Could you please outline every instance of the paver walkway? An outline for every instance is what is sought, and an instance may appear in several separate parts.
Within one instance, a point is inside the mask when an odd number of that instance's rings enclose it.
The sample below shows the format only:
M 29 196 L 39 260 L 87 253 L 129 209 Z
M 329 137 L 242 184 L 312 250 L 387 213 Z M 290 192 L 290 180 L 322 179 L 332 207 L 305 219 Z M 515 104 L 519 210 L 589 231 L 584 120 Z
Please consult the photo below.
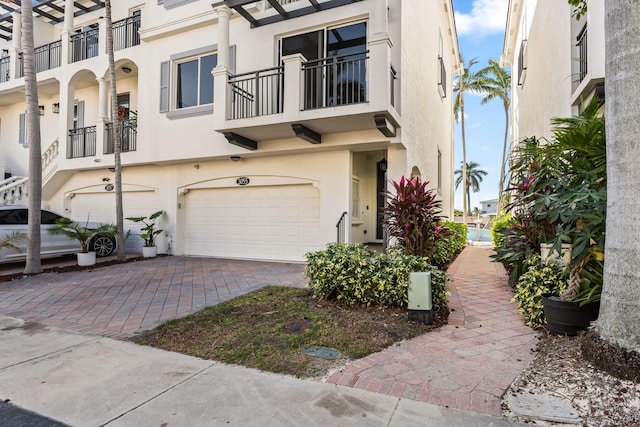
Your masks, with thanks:
M 302 276 L 304 264 L 248 261 L 170 256 L 63 274 L 47 273 L 8 282 L 0 282 L 0 315 L 15 317 L 28 321 L 35 321 L 79 332 L 119 338 L 125 338 L 145 330 L 151 329 L 164 321 L 195 312 L 205 307 L 252 291 L 267 285 L 305 286 L 306 281 Z
M 449 269 L 451 295 L 449 301 L 451 312 L 448 325 L 436 331 L 426 334 L 351 363 L 328 378 L 327 382 L 427 402 L 452 408 L 492 415 L 501 415 L 501 396 L 519 372 L 527 366 L 533 358 L 531 349 L 535 347 L 537 339 L 535 333 L 524 324 L 515 304 L 509 302 L 512 295 L 504 269 L 500 264 L 491 262 L 489 255 L 493 252 L 489 247 L 466 247 Z

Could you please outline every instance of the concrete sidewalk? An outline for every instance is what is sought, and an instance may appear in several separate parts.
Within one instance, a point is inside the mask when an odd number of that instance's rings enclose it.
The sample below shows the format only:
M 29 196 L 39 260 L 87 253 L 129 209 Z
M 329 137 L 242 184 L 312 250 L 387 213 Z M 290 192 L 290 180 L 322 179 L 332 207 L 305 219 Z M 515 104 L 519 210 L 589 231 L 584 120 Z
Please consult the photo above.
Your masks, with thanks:
M 505 426 L 513 424 L 504 419 L 454 410 L 402 398 L 308 380 L 303 380 L 195 358 L 113 339 L 81 334 L 7 317 L 0 317 L 0 400 L 9 399 L 12 404 L 73 426 L 208 426 L 231 425 L 258 426 L 442 426 Z

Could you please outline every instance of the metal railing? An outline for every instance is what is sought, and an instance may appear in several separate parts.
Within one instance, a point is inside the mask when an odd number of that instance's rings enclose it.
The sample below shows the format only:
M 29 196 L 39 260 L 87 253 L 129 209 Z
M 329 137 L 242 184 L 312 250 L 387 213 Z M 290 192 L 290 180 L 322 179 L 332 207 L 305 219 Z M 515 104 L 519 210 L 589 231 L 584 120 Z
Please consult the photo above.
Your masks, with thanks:
M 343 212 L 337 224 L 336 223 L 337 233 L 337 242 L 341 243 L 346 241 L 346 223 L 347 215 L 347 211 Z
M 36 47 L 34 51 L 35 55 L 35 63 L 36 73 L 55 68 L 60 67 L 61 63 L 62 41 L 58 40 L 51 43 Z M 19 66 L 18 73 L 18 77 L 24 77 L 24 64 L 23 53 L 21 52 L 18 56 Z
M 139 45 L 140 43 L 140 38 L 139 31 L 141 20 L 141 15 L 137 14 L 115 22 L 112 24 L 113 32 L 113 41 L 114 51 L 116 51 Z
M 580 32 L 577 37 L 577 45 L 579 52 L 578 58 L 579 64 L 579 72 L 578 76 L 579 78 L 578 83 L 582 82 L 586 76 L 588 71 L 588 46 L 587 27 L 586 23 Z
M 95 156 L 96 154 L 96 126 L 91 126 L 82 128 L 74 129 L 69 130 L 69 138 L 67 150 L 67 159 Z
M 0 83 L 2 83 L 6 82 L 10 80 L 10 58 L 11 57 L 8 56 L 0 58 Z
M 130 119 L 119 121 L 117 125 L 120 129 L 121 143 L 121 151 L 124 152 L 136 151 L 137 145 L 137 119 L 130 118 Z M 105 127 L 105 133 L 104 154 L 114 154 L 113 123 L 108 123 Z
M 71 35 L 71 61 L 75 62 L 98 56 L 99 52 L 99 33 L 98 29 L 94 29 Z
M 368 59 L 368 51 L 356 53 L 334 56 L 307 62 L 303 64 L 304 110 L 368 102 L 366 79 L 366 71 Z
M 284 67 L 275 67 L 253 72 L 230 76 L 228 81 L 231 98 L 229 113 L 229 120 L 281 113 L 283 110 L 283 85 Z

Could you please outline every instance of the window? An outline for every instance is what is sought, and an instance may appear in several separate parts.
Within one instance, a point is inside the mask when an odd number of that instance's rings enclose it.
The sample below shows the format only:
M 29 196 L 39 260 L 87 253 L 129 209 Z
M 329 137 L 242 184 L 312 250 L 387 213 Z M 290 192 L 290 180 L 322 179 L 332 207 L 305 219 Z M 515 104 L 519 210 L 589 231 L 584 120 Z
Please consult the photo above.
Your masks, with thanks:
M 439 42 L 438 65 L 438 89 L 441 97 L 446 99 L 447 87 L 446 83 L 447 81 L 447 73 L 443 57 L 444 51 L 442 35 L 440 32 L 439 37 Z
M 441 194 L 442 188 L 442 155 L 440 150 L 438 148 L 437 155 L 437 192 Z
M 217 65 L 217 45 L 211 45 L 185 52 L 172 55 L 169 61 L 165 61 L 160 64 L 160 92 L 159 109 L 161 113 L 166 113 L 169 119 L 181 117 L 208 114 L 213 114 L 214 90 L 214 80 L 211 73 Z M 231 46 L 229 54 L 230 69 L 233 73 L 235 66 L 235 46 Z
M 352 222 L 361 222 L 360 196 L 360 182 L 359 178 L 354 176 L 352 179 L 352 199 L 351 218 Z
M 213 104 L 213 77 L 211 72 L 217 64 L 217 54 L 211 54 L 181 62 L 176 64 L 176 99 L 175 104 L 177 109 L 186 108 L 209 104 Z

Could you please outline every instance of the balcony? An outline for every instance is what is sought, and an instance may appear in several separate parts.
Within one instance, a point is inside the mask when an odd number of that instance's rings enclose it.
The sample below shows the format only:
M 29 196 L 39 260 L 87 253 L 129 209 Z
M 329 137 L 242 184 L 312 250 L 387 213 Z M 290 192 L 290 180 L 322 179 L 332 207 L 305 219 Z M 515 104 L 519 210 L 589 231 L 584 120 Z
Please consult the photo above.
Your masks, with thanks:
M 140 45 L 140 39 L 139 30 L 141 22 L 141 16 L 138 12 L 137 14 L 115 22 L 112 24 L 113 32 L 113 41 L 114 51 L 122 50 L 130 47 Z
M 0 83 L 2 83 L 6 82 L 10 80 L 10 65 L 11 61 L 9 56 L 5 56 L 5 57 L 0 58 Z
M 95 57 L 99 55 L 99 30 L 96 28 L 89 30 L 74 34 L 70 36 L 71 50 L 70 54 L 71 58 L 71 62 L 75 62 Z
M 62 43 L 60 40 L 37 47 L 34 49 L 35 57 L 35 61 L 36 73 L 55 68 L 60 67 L 61 63 Z M 24 66 L 23 55 L 21 52 L 18 57 L 19 64 L 18 75 L 17 77 L 24 77 Z
M 578 82 L 579 84 L 584 80 L 587 75 L 588 69 L 588 38 L 587 25 L 585 24 L 577 37 L 577 41 L 576 45 L 578 49 L 579 54 L 578 59 L 579 63 Z
M 67 150 L 67 158 L 69 159 L 96 156 L 96 126 L 89 126 L 91 127 L 86 127 L 69 130 L 69 136 Z
M 394 74 L 387 55 L 387 45 L 379 44 L 374 47 L 377 51 L 365 51 L 308 61 L 300 54 L 283 57 L 283 66 L 234 75 L 218 70 L 214 71 L 215 103 L 224 101 L 225 109 L 221 110 L 214 109 L 214 130 L 225 134 L 232 144 L 232 138 L 245 148 L 255 149 L 257 141 L 297 136 L 312 143 L 320 143 L 322 134 L 376 129 L 381 117 L 387 124 L 398 128 L 399 116 L 394 107 Z M 390 136 L 395 134 L 395 129 L 384 134 Z
M 137 145 L 137 119 L 132 118 L 117 122 L 120 128 L 121 144 L 121 151 L 124 152 L 136 151 Z M 105 126 L 104 145 L 104 154 L 114 154 L 113 128 L 113 124 L 108 122 Z

